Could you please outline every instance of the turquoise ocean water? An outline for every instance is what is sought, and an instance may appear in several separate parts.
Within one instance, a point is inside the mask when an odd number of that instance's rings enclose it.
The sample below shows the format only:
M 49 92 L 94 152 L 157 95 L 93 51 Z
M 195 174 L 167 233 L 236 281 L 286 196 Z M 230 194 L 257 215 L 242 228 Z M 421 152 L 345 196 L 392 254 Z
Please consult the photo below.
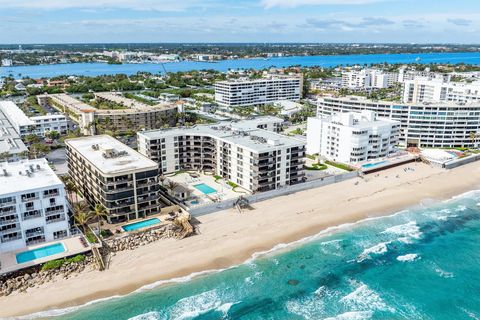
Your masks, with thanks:
M 113 298 L 76 309 L 51 311 L 40 315 L 45 316 L 56 314 L 55 319 L 75 320 L 92 319 L 196 319 L 200 320 L 233 319 L 426 319 L 480 319 L 480 191 L 465 194 L 448 201 L 421 205 L 388 217 L 369 219 L 355 224 L 342 226 L 331 232 L 324 232 L 314 237 L 259 256 L 239 266 L 160 287 L 152 286 L 123 297 Z
M 241 59 L 225 60 L 214 63 L 186 61 L 168 63 L 164 64 L 165 69 L 170 72 L 210 69 L 221 71 L 226 71 L 230 69 L 263 69 L 271 67 L 306 66 L 316 66 L 329 67 L 341 65 L 385 63 L 451 63 L 480 64 L 480 52 L 467 52 L 465 53 L 434 53 L 412 54 L 378 54 L 356 55 L 310 56 L 296 56 L 267 59 Z M 139 72 L 163 73 L 163 67 L 159 64 L 146 63 L 140 64 L 127 64 L 115 65 L 103 63 L 77 63 L 73 64 L 59 64 L 32 66 L 0 67 L 0 77 L 11 75 L 18 78 L 28 76 L 32 78 L 49 77 L 64 75 L 79 75 L 92 76 L 121 73 L 130 75 Z M 417 57 L 422 60 L 416 61 Z

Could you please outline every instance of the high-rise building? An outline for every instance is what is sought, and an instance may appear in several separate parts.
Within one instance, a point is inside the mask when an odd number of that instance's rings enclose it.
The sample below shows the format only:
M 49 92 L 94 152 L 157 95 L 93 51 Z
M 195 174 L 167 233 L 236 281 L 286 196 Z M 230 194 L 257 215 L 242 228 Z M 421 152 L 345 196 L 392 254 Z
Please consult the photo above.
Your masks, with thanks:
M 426 78 L 416 78 L 413 80 L 408 80 L 404 82 L 403 102 L 408 103 L 415 103 L 430 102 L 434 103 L 443 102 L 466 103 L 480 103 L 480 83 L 471 83 L 449 82 L 445 82 L 441 79 L 435 79 L 431 80 Z
M 0 218 L 0 252 L 16 250 L 38 243 L 47 242 L 70 236 L 69 220 L 64 185 L 49 166 L 48 162 L 44 159 L 36 159 L 34 160 L 26 160 L 0 163 Z
M 113 223 L 140 218 L 159 213 L 164 204 L 160 196 L 158 179 L 159 173 L 157 163 L 149 159 L 110 136 L 105 135 L 75 138 L 66 140 L 67 158 L 69 174 L 81 194 L 92 207 L 99 203 L 106 208 L 108 221 Z
M 256 106 L 271 103 L 280 100 L 290 100 L 297 101 L 302 97 L 303 78 L 300 76 L 284 76 L 276 75 L 258 79 L 240 79 L 215 82 L 215 100 L 220 106 L 231 107 Z
M 480 134 L 480 103 L 475 103 L 463 105 L 456 103 L 406 103 L 372 100 L 357 96 L 337 97 L 324 97 L 318 99 L 317 116 L 328 115 L 341 112 L 359 112 L 363 110 L 374 111 L 380 117 L 400 121 L 400 130 L 399 143 L 405 146 L 411 146 L 444 148 L 467 147 L 475 147 L 477 142 L 471 139 L 472 133 Z
M 328 159 L 345 163 L 357 163 L 365 161 L 389 156 L 396 151 L 395 147 L 398 142 L 398 138 L 400 122 L 383 118 L 378 118 L 373 111 L 363 111 L 358 113 L 354 112 L 338 113 L 323 117 L 308 118 L 307 127 L 307 154 L 318 154 Z
M 305 175 L 304 169 L 305 153 L 305 142 L 264 129 L 258 129 L 258 125 L 252 122 L 248 123 L 240 121 L 236 123 L 222 122 L 212 125 L 199 125 L 188 128 L 177 128 L 139 132 L 138 137 L 139 152 L 159 163 L 162 174 L 170 173 L 180 170 L 191 170 L 206 171 L 219 175 L 252 192 L 270 190 L 302 182 Z

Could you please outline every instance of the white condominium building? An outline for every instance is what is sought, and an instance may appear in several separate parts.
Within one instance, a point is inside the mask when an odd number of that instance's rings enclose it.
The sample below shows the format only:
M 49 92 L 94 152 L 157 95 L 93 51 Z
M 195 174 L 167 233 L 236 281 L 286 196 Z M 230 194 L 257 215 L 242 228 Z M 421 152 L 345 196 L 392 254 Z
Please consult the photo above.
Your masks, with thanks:
M 0 208 L 0 252 L 16 250 L 38 243 L 51 241 L 69 236 L 70 232 L 67 206 L 65 196 L 64 185 L 49 166 L 45 159 L 34 159 L 0 164 Z
M 380 117 L 400 121 L 400 132 L 399 143 L 406 146 L 413 146 L 443 148 L 466 147 L 476 147 L 471 138 L 471 132 L 480 133 L 480 103 L 463 105 L 452 103 L 418 104 L 387 101 L 375 101 L 359 97 L 348 96 L 350 97 L 323 97 L 318 100 L 317 115 L 321 116 L 341 112 L 359 112 L 363 110 L 373 111 Z
M 409 80 L 414 80 L 417 78 L 422 78 L 430 80 L 438 80 L 446 82 L 450 82 L 451 75 L 447 73 L 443 73 L 433 72 L 428 69 L 428 68 L 424 71 L 409 70 L 408 71 L 406 67 L 403 67 L 399 69 L 398 76 L 398 82 L 402 83 Z
M 0 110 L 5 116 L 18 134 L 22 137 L 29 134 L 34 134 L 36 126 L 35 122 L 26 116 L 24 112 L 14 103 L 11 101 L 0 101 Z
M 240 79 L 216 82 L 215 85 L 215 100 L 219 105 L 227 107 L 237 107 L 261 105 L 272 103 L 279 100 L 299 100 L 302 95 L 303 80 L 301 76 L 277 76 L 277 75 L 259 79 Z
M 51 114 L 47 115 L 30 117 L 30 118 L 37 125 L 35 130 L 37 135 L 45 136 L 49 132 L 55 131 L 61 134 L 66 134 L 68 130 L 68 120 L 64 115 L 60 114 Z
M 51 114 L 40 116 L 27 117 L 25 113 L 14 103 L 11 101 L 0 101 L 0 110 L 8 120 L 17 133 L 22 137 L 29 134 L 35 134 L 39 136 L 43 136 L 50 131 L 56 131 L 64 135 L 67 132 L 68 126 L 67 118 L 61 114 Z
M 431 80 L 424 78 L 417 78 L 413 80 L 404 81 L 404 87 L 403 102 L 408 103 L 435 102 L 452 102 L 461 103 L 480 102 L 480 84 L 479 82 L 467 84 L 465 83 L 451 82 L 445 82 L 440 79 Z
M 2 161 L 7 160 L 16 160 L 23 157 L 22 154 L 26 153 L 28 150 L 26 146 L 22 140 L 19 135 L 3 112 L 0 109 L 0 157 Z
M 160 164 L 160 168 L 163 174 L 170 173 L 180 170 L 195 170 L 211 172 L 231 181 L 252 192 L 270 190 L 302 182 L 305 175 L 304 170 L 305 142 L 267 130 L 254 128 L 241 122 L 234 123 L 223 122 L 213 125 L 200 125 L 188 128 L 177 128 L 142 132 L 138 132 L 138 140 L 139 152 Z
M 389 87 L 395 84 L 398 80 L 398 74 L 396 73 L 385 72 L 381 70 L 371 69 L 364 69 L 362 70 L 356 70 L 346 71 L 342 73 L 342 81 L 341 83 L 342 87 L 352 89 L 367 89 L 376 88 L 380 89 Z
M 318 154 L 331 160 L 346 163 L 358 163 L 373 159 L 385 157 L 395 152 L 398 141 L 400 122 L 376 117 L 375 113 L 371 111 L 363 111 L 359 113 L 352 112 L 344 113 L 336 113 L 330 116 L 309 118 L 307 124 L 307 154 Z

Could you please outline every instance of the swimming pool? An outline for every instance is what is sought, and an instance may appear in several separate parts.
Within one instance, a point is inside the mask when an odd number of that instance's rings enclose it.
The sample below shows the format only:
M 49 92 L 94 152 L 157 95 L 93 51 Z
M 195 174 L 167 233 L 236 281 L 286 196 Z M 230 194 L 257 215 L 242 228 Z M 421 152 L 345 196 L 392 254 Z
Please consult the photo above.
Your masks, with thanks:
M 140 221 L 122 226 L 122 229 L 125 231 L 132 231 L 157 224 L 161 222 L 161 220 L 157 218 L 151 218 L 151 219 Z
M 65 246 L 61 243 L 54 244 L 23 252 L 16 254 L 16 260 L 18 264 L 28 262 L 33 260 L 47 257 L 53 255 L 61 253 L 66 251 Z
M 380 161 L 382 162 L 370 163 L 362 165 L 362 168 L 367 169 L 378 166 L 384 164 L 388 163 L 388 161 Z
M 200 184 L 194 185 L 194 187 L 203 193 L 207 195 L 212 193 L 216 193 L 218 191 L 213 188 L 209 186 L 204 183 L 202 183 Z

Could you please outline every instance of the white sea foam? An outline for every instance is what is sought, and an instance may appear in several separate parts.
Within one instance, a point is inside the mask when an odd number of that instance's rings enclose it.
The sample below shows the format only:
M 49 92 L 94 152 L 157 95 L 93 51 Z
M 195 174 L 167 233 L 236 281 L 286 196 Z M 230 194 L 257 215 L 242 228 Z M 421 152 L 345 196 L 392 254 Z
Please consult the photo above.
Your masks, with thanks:
M 468 310 L 464 308 L 459 308 L 466 313 L 469 317 L 470 318 L 474 320 L 480 320 L 480 317 L 476 315 L 476 314 L 471 311 Z
M 190 319 L 194 318 L 211 311 L 215 310 L 226 314 L 230 308 L 234 304 L 233 302 L 223 303 L 216 289 L 208 291 L 196 295 L 180 299 L 179 301 L 168 310 L 169 318 L 181 320 L 186 319 Z
M 325 310 L 325 304 L 323 300 L 316 296 L 310 296 L 288 301 L 286 303 L 286 307 L 289 313 L 297 315 L 302 317 L 306 319 L 319 319 Z
M 405 255 L 399 256 L 396 258 L 398 261 L 405 262 L 414 261 L 420 258 L 419 257 L 417 254 L 407 254 Z
M 435 267 L 435 272 L 440 276 L 444 278 L 453 278 L 454 276 L 455 275 L 451 272 L 446 271 L 438 267 L 436 269 Z
M 381 242 L 371 247 L 364 249 L 362 253 L 358 256 L 357 261 L 357 262 L 361 262 L 367 259 L 371 259 L 373 254 L 374 255 L 381 255 L 387 252 L 388 251 L 388 247 L 386 246 L 391 242 Z
M 388 228 L 383 231 L 382 234 L 393 234 L 398 235 L 403 237 L 398 238 L 399 241 L 407 243 L 411 243 L 412 241 L 413 240 L 420 239 L 422 234 L 420 230 L 420 229 L 415 221 L 410 221 L 408 223 L 391 227 Z
M 47 318 L 59 316 L 79 310 L 81 308 L 92 305 L 98 303 L 116 299 L 123 296 L 115 295 L 117 296 L 113 296 L 99 299 L 88 302 L 82 305 L 56 309 L 42 311 L 27 315 L 7 318 L 5 320 L 9 319 L 14 320 L 21 320 L 25 319 L 26 320 L 43 318 Z
M 129 318 L 129 320 L 160 320 L 167 319 L 167 317 L 166 316 L 159 313 L 159 312 L 154 311 L 139 315 Z
M 382 311 L 395 312 L 395 309 L 387 305 L 384 301 L 380 296 L 380 295 L 370 288 L 365 284 L 360 282 L 352 281 L 356 287 L 354 291 L 343 297 L 340 300 L 347 308 L 353 311 L 376 311 L 374 310 Z
M 352 312 L 347 312 L 337 315 L 333 317 L 329 317 L 322 320 L 366 320 L 372 318 L 374 312 L 370 311 L 350 311 Z
M 373 221 L 390 218 L 409 212 L 410 210 L 406 209 L 397 212 L 391 215 L 385 216 L 370 217 L 353 223 L 347 223 L 336 226 L 330 227 L 319 232 L 318 234 L 311 236 L 286 244 L 283 243 L 275 246 L 269 250 L 255 253 L 242 264 L 249 264 L 259 257 L 268 255 L 284 249 L 301 245 L 301 244 L 313 241 L 325 236 L 341 230 L 345 230 L 354 226 L 359 225 Z M 76 311 L 84 307 L 101 302 L 124 297 L 118 295 L 91 301 L 82 305 L 66 308 L 43 311 L 23 316 L 7 319 L 31 319 L 52 317 L 62 315 Z M 198 276 L 220 272 L 229 269 L 239 267 L 236 265 L 228 268 L 220 269 L 214 269 L 198 272 L 182 277 L 159 281 L 141 287 L 133 292 L 134 293 L 153 289 L 159 286 L 171 283 L 187 282 Z M 480 190 L 472 190 L 443 201 L 443 203 L 448 203 L 457 199 L 468 198 L 475 198 L 479 196 Z

